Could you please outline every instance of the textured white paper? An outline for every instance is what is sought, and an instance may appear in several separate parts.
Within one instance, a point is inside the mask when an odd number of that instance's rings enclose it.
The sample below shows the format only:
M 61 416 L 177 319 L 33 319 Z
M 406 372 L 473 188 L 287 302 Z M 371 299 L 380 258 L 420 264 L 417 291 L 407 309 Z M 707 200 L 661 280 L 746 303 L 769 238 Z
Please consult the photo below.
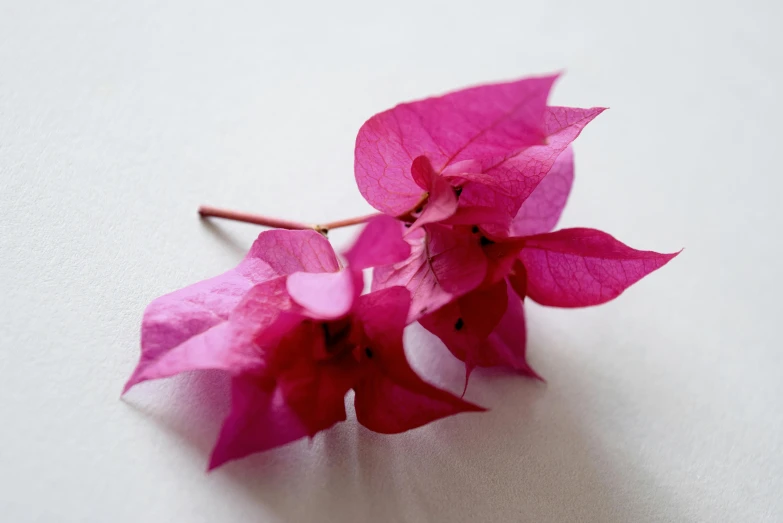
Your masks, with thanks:
M 0 520 L 11 522 L 483 521 L 720 522 L 783 522 L 783 396 L 781 182 L 783 43 L 780 37 L 781 3 L 766 0 L 626 2 L 622 1 L 368 2 L 11 1 L 0 3 Z M 584 310 L 529 309 L 531 363 L 549 380 L 546 386 L 500 373 L 475 373 L 467 397 L 492 409 L 488 414 L 458 416 L 397 437 L 376 436 L 350 421 L 318 437 L 205 474 L 206 461 L 228 399 L 205 397 L 193 376 L 140 386 L 121 402 L 118 395 L 138 356 L 138 330 L 143 307 L 154 297 L 233 267 L 258 231 L 253 225 L 199 222 L 195 207 L 207 203 L 317 223 L 369 212 L 352 179 L 353 138 L 365 118 L 398 102 L 473 84 L 561 69 L 567 73 L 555 89 L 554 104 L 611 106 L 576 141 L 577 183 L 561 224 L 600 227 L 636 248 L 666 251 L 686 248 L 682 255 L 607 306 Z M 461 391 L 462 368 L 442 350 L 419 354 L 431 337 L 411 328 L 409 348 L 421 368 L 440 366 L 440 382 Z M 344 245 L 352 231 L 333 231 L 336 245 Z

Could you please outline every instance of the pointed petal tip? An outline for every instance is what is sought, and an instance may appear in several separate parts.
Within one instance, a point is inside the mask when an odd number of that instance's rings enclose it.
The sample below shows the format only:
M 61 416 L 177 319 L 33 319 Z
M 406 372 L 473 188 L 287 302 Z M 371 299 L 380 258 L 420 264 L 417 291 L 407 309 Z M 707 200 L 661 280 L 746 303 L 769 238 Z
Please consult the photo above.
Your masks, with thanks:
M 135 371 L 125 384 L 120 395 L 120 398 L 123 398 L 129 391 L 132 387 L 145 380 L 139 378 L 138 373 Z
M 550 73 L 543 76 L 545 78 L 551 78 L 553 83 L 557 81 L 562 77 L 566 75 L 567 71 L 565 68 L 561 68 L 563 69 L 557 69 Z
M 555 85 L 566 73 L 566 69 L 559 69 L 550 73 L 541 75 L 539 78 L 546 80 L 549 80 L 549 92 L 547 98 L 551 97 L 551 92 Z
M 214 451 L 210 457 L 205 472 L 208 474 L 212 472 L 226 462 L 224 459 L 216 458 Z
M 531 367 L 528 364 L 527 366 L 517 369 L 521 374 L 534 380 L 546 384 L 547 382 L 545 378 L 539 374 Z
M 238 459 L 242 456 L 231 456 L 223 447 L 222 449 L 219 442 L 213 449 L 210 454 L 206 470 L 205 473 L 210 473 L 229 462 Z
M 461 396 L 459 397 L 463 400 L 466 393 L 468 387 L 470 376 L 473 371 L 475 367 L 475 366 L 465 362 L 465 367 L 466 371 L 465 378 L 465 382 L 463 390 Z
M 685 248 L 681 248 L 681 249 L 675 252 L 669 253 L 659 253 L 659 255 L 664 259 L 663 263 L 657 268 L 660 268 L 664 266 L 670 261 L 676 257 L 680 254 L 685 250 Z
M 463 402 L 469 407 L 464 410 L 464 412 L 485 412 L 489 410 L 488 408 L 484 407 L 468 401 L 463 400 Z
M 463 390 L 461 394 L 458 398 L 463 408 L 462 412 L 481 412 L 488 411 L 489 409 L 476 404 L 465 399 L 466 394 L 468 386 L 470 373 L 471 373 L 474 367 L 469 367 L 466 363 L 466 377 L 464 386 Z

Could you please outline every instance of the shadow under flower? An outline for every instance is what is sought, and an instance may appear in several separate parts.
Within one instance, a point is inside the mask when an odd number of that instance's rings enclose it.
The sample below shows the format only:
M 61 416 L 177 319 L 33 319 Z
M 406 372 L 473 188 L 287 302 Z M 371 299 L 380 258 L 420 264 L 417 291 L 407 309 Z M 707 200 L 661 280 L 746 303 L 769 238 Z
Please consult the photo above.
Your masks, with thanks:
M 230 403 L 230 378 L 224 373 L 218 371 L 187 372 L 166 380 L 140 383 L 123 396 L 124 403 L 133 410 L 175 436 L 193 451 L 194 456 L 204 460 L 204 467 L 206 471 L 206 460 L 216 439 L 219 428 L 228 411 Z
M 213 221 L 207 218 L 202 218 L 201 223 L 204 229 L 214 236 L 223 243 L 234 253 L 241 257 L 244 257 L 248 251 L 252 242 L 244 242 L 231 233 L 226 229 L 217 224 Z M 259 229 L 258 232 L 259 232 L 264 229 Z
M 304 440 L 228 464 L 211 473 L 210 480 L 228 483 L 261 512 L 278 514 L 284 521 L 534 521 L 539 522 L 590 521 L 615 522 L 638 521 L 646 507 L 671 506 L 670 494 L 634 465 L 634 458 L 614 449 L 603 448 L 580 407 L 597 380 L 574 361 L 550 360 L 559 352 L 550 350 L 541 365 L 549 385 L 503 372 L 478 370 L 472 375 L 466 398 L 491 409 L 485 413 L 454 416 L 403 434 L 388 436 L 371 432 L 358 425 L 349 404 L 349 420 L 309 440 Z M 197 450 L 205 465 L 227 406 L 228 378 L 207 374 L 190 378 L 171 400 L 188 406 L 176 407 L 175 414 L 149 416 Z M 461 392 L 465 369 L 441 347 L 442 351 L 427 349 L 427 358 L 415 362 L 417 369 L 437 378 L 440 385 Z M 644 490 L 647 499 L 641 501 L 632 494 Z M 581 400 L 574 399 L 574 390 L 581 391 Z

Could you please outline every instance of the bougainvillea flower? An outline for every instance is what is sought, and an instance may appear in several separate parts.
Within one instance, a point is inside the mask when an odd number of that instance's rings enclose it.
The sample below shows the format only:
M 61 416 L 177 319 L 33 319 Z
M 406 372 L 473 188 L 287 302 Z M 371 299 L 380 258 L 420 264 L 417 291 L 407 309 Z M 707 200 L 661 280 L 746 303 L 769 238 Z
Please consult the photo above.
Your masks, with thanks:
M 602 108 L 581 109 L 561 107 L 546 107 L 546 100 L 555 76 L 520 80 L 515 82 L 482 86 L 416 102 L 402 104 L 374 116 L 363 125 L 357 137 L 355 153 L 355 175 L 361 194 L 377 209 L 392 216 L 408 216 L 415 219 L 411 230 L 429 223 L 470 224 L 497 235 L 507 234 L 510 223 L 522 204 L 549 171 L 558 156 L 592 119 L 602 112 Z
M 455 356 L 465 361 L 468 373 L 476 366 L 506 366 L 532 376 L 536 376 L 526 360 L 525 325 L 522 301 L 527 297 L 543 305 L 562 307 L 581 307 L 602 304 L 615 298 L 636 281 L 665 264 L 676 255 L 634 250 L 605 233 L 594 229 L 574 228 L 530 236 L 498 240 L 484 247 L 491 264 L 501 257 L 506 259 L 496 265 L 504 271 L 489 272 L 484 284 L 419 320 L 422 325 L 440 338 Z
M 228 320 L 237 306 L 254 286 L 277 277 L 299 272 L 334 272 L 339 270 L 339 264 L 329 243 L 319 234 L 310 232 L 293 234 L 285 231 L 272 230 L 261 233 L 241 263 L 236 267 L 221 275 L 173 292 L 151 302 L 144 313 L 141 332 L 141 357 L 137 367 L 126 385 L 125 390 L 142 381 L 170 376 L 182 371 L 178 356 L 202 352 L 209 356 L 211 344 L 220 344 L 223 333 L 232 330 Z M 195 359 L 181 364 L 198 370 L 201 360 Z M 212 364 L 205 360 L 206 369 Z
M 360 190 L 370 204 L 386 214 L 400 215 L 414 207 L 421 197 L 422 187 L 414 181 L 411 171 L 413 160 L 422 155 L 429 159 L 435 171 L 439 173 L 452 164 L 466 160 L 498 158 L 528 146 L 543 144 L 546 140 L 544 117 L 548 95 L 556 76 L 548 76 L 466 89 L 438 97 L 402 104 L 374 116 L 361 127 L 357 137 L 355 151 L 355 173 Z
M 382 216 L 370 222 L 346 257 L 350 268 L 342 270 L 329 243 L 316 231 L 269 231 L 261 234 L 243 263 L 228 273 L 156 300 L 148 309 L 143 320 L 141 361 L 125 389 L 142 381 L 169 376 L 189 370 L 216 369 L 232 375 L 232 405 L 211 458 L 210 469 L 231 460 L 310 436 L 346 418 L 344 398 L 349 389 L 354 389 L 357 420 L 371 430 L 384 433 L 401 432 L 456 413 L 482 409 L 422 380 L 410 367 L 404 355 L 402 339 L 410 304 L 410 292 L 402 287 L 392 287 L 361 296 L 361 269 L 380 263 L 393 263 L 410 254 L 398 221 Z M 266 249 L 272 243 L 279 248 Z
M 554 226 L 565 202 L 573 179 L 573 152 L 569 149 L 562 154 L 548 175 L 521 208 L 512 225 L 512 230 L 522 233 L 511 237 L 488 237 L 475 227 L 470 231 L 475 237 L 473 246 L 481 249 L 484 255 L 485 276 L 480 285 L 419 320 L 423 326 L 438 336 L 455 356 L 465 361 L 468 374 L 475 366 L 506 366 L 531 376 L 536 376 L 525 357 L 525 325 L 522 301 L 527 297 L 543 305 L 562 307 L 581 307 L 601 304 L 613 299 L 638 280 L 664 265 L 676 255 L 634 250 L 604 232 L 583 228 L 566 229 L 550 233 L 542 232 Z M 380 270 L 384 278 L 376 287 L 383 288 L 383 283 L 398 284 L 404 283 L 405 273 L 393 267 Z
M 359 188 L 370 204 L 385 213 L 403 218 L 409 222 L 407 236 L 413 247 L 412 257 L 398 265 L 375 268 L 373 289 L 405 284 L 412 293 L 411 322 L 480 286 L 489 268 L 473 231 L 500 237 L 509 236 L 526 223 L 544 219 L 542 209 L 532 204 L 536 201 L 548 203 L 548 197 L 529 198 L 550 171 L 556 180 L 559 171 L 568 172 L 567 159 L 573 160 L 570 151 L 561 154 L 589 122 L 604 110 L 600 108 L 584 109 L 545 106 L 554 76 L 469 88 L 443 96 L 400 105 L 370 118 L 359 131 L 355 151 L 355 174 Z M 427 229 L 425 234 L 417 234 L 423 226 Z M 563 207 L 553 200 L 556 210 Z M 557 161 L 567 168 L 555 167 Z
M 355 176 L 361 193 L 374 208 L 407 222 L 411 256 L 403 261 L 374 269 L 373 291 L 402 284 L 412 292 L 412 304 L 409 316 L 440 337 L 455 355 L 466 362 L 468 374 L 474 366 L 508 366 L 535 377 L 525 358 L 525 327 L 522 301 L 527 297 L 546 305 L 568 307 L 595 305 L 612 299 L 643 276 L 665 264 L 673 255 L 633 250 L 605 233 L 589 229 L 569 229 L 549 234 L 563 210 L 573 178 L 573 154 L 569 145 L 604 108 L 545 107 L 554 76 L 479 87 L 397 106 L 370 118 L 358 132 L 355 154 Z

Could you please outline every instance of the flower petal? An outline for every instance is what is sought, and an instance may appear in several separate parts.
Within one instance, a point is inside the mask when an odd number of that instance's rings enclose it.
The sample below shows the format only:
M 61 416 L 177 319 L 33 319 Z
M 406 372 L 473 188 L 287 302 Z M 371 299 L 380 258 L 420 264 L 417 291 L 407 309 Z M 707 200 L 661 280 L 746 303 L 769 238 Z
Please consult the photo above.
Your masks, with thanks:
M 225 420 L 210 459 L 209 468 L 211 470 L 229 461 L 286 444 L 309 435 L 309 431 L 295 412 L 288 406 L 281 392 L 273 387 L 263 388 L 263 382 L 253 376 L 245 376 L 232 379 L 232 403 L 230 412 Z
M 393 264 L 404 260 L 410 255 L 411 247 L 403 238 L 403 224 L 398 220 L 386 215 L 380 215 L 368 221 L 350 249 L 344 253 L 350 269 L 359 270 L 371 267 Z
M 481 353 L 482 345 L 498 325 L 506 311 L 508 298 L 505 280 L 495 284 L 478 288 L 446 305 L 433 313 L 422 317 L 418 322 L 425 328 L 437 336 L 457 358 L 465 362 L 468 377 L 474 366 L 483 364 L 485 358 Z
M 604 110 L 604 108 L 583 109 L 560 107 L 548 107 L 546 115 L 546 132 L 548 137 L 546 145 L 535 145 L 503 157 L 482 160 L 482 173 L 498 180 L 496 187 L 502 187 L 502 192 L 486 184 L 467 184 L 460 195 L 460 206 L 493 207 L 503 209 L 509 217 L 509 222 L 517 213 L 523 203 L 533 192 L 550 170 L 561 153 L 581 132 L 584 127 Z
M 293 300 L 307 311 L 307 315 L 316 319 L 334 319 L 346 315 L 352 308 L 356 294 L 356 284 L 353 271 L 347 269 L 336 272 L 326 273 L 316 273 L 298 272 L 288 276 L 286 286 L 289 294 Z
M 267 264 L 274 272 L 274 276 L 287 275 L 296 272 L 310 272 L 314 273 L 329 272 L 335 272 L 341 268 L 331 245 L 323 235 L 313 230 L 269 230 L 261 233 L 248 254 L 248 258 L 258 258 Z
M 463 412 L 484 410 L 422 380 L 412 369 L 406 359 L 403 344 L 403 333 L 409 306 L 410 294 L 404 287 L 391 287 L 360 297 L 354 316 L 363 325 L 368 345 L 366 349 L 368 358 L 365 365 L 372 365 L 359 382 L 355 384 L 355 405 L 358 421 L 371 430 L 383 433 L 399 433 L 447 416 Z
M 399 105 L 372 117 L 363 125 L 357 136 L 355 152 L 355 175 L 361 193 L 373 207 L 387 214 L 400 215 L 416 204 L 422 190 L 414 181 L 409 170 L 415 157 L 425 155 L 430 159 L 436 172 L 440 172 L 450 164 L 464 160 L 505 156 L 527 146 L 544 143 L 545 133 L 544 113 L 549 92 L 556 76 L 548 76 L 468 88 L 442 96 Z
M 323 325 L 311 322 L 303 324 L 270 353 L 269 375 L 273 377 L 287 404 L 296 413 L 311 436 L 346 418 L 344 397 L 355 381 L 356 366 L 352 364 L 353 359 L 349 353 L 344 360 L 325 360 L 319 359 L 325 354 Z
M 498 198 L 510 198 L 503 180 L 493 175 L 481 172 L 459 172 L 453 169 L 453 173 L 446 176 L 452 186 L 460 187 L 460 195 L 467 190 L 467 197 L 459 199 L 459 206 L 455 213 L 442 222 L 454 225 L 478 225 L 491 230 L 500 230 L 502 236 L 506 236 L 512 217 L 509 213 L 506 206 L 496 204 Z M 461 162 L 465 163 L 472 163 L 475 169 L 477 162 Z
M 510 225 L 511 218 L 503 207 L 483 206 L 472 204 L 459 207 L 454 215 L 443 221 L 444 224 L 453 225 L 480 225 L 481 229 L 495 236 L 507 236 Z
M 511 288 L 507 288 L 508 303 L 504 314 L 494 330 L 475 352 L 474 365 L 484 367 L 506 367 L 516 370 L 525 375 L 541 380 L 543 379 L 532 369 L 526 359 L 526 332 L 523 303 L 514 293 Z
M 357 420 L 367 428 L 376 432 L 388 434 L 399 433 L 419 427 L 439 419 L 464 412 L 480 412 L 486 409 L 461 399 L 446 391 L 429 384 L 417 377 L 411 378 L 402 384 L 380 375 L 363 379 L 354 387 L 356 392 L 354 402 Z
M 638 251 L 623 244 L 608 234 L 594 229 L 574 228 L 528 237 L 519 256 L 527 273 L 527 293 L 534 300 L 544 305 L 563 307 L 577 307 L 601 304 L 615 298 L 631 285 L 649 273 L 663 266 L 679 253 L 665 254 L 648 251 Z
M 249 291 L 255 286 L 294 271 L 320 272 L 337 270 L 339 266 L 331 246 L 322 235 L 314 231 L 282 231 L 274 230 L 261 233 L 242 262 L 235 268 L 219 276 L 197 283 L 154 300 L 145 311 L 142 323 L 140 360 L 123 393 L 139 382 L 168 376 L 189 370 L 212 368 L 226 368 L 237 363 L 236 357 L 248 365 L 253 358 L 231 352 L 243 345 L 240 341 L 246 333 L 235 326 L 222 326 Z M 260 289 L 279 298 L 277 283 Z M 181 345 L 187 345 L 169 357 L 165 355 Z M 219 327 L 219 331 L 214 333 L 208 331 Z
M 508 282 L 511 288 L 522 301 L 527 295 L 527 274 L 524 266 L 520 260 L 516 259 L 512 265 L 512 267 L 507 277 Z
M 417 318 L 444 305 L 453 299 L 474 289 L 482 282 L 487 270 L 487 261 L 475 237 L 457 232 L 448 227 L 437 224 L 425 225 L 426 235 L 408 239 L 412 246 L 411 256 L 406 260 L 397 264 L 379 267 L 374 270 L 372 291 L 399 285 L 405 287 L 411 292 L 412 300 L 408 321 L 413 321 Z
M 457 211 L 458 201 L 453 188 L 445 178 L 434 172 L 428 158 L 421 156 L 415 159 L 412 166 L 412 171 L 414 179 L 424 184 L 428 193 L 428 198 L 422 212 L 408 230 L 407 235 L 427 224 L 440 222 L 452 216 Z
M 496 283 L 506 278 L 513 270 L 515 265 L 518 260 L 518 255 L 525 244 L 525 238 L 496 238 L 485 243 L 482 248 L 487 260 L 487 273 L 485 279 L 485 283 Z
M 400 286 L 392 286 L 361 296 L 357 301 L 353 315 L 356 321 L 362 325 L 365 336 L 381 349 L 392 346 L 393 352 L 402 347 L 403 339 L 403 332 L 407 323 L 407 317 L 410 306 L 411 294 L 407 288 Z
M 557 223 L 564 208 L 573 182 L 574 170 L 573 149 L 569 146 L 559 156 L 549 171 L 522 205 L 511 224 L 511 231 L 513 236 L 527 236 L 551 231 Z
M 301 322 L 264 351 L 265 365 L 256 371 L 236 378 L 232 381 L 232 409 L 224 424 L 219 440 L 213 452 L 210 469 L 227 461 L 282 445 L 306 436 L 312 437 L 318 432 L 346 419 L 344 396 L 355 380 L 355 367 L 317 359 L 323 352 L 324 335 L 322 325 L 314 322 Z
M 279 329 L 284 329 L 283 325 L 276 325 L 274 330 L 269 330 L 275 323 L 282 311 L 290 309 L 291 305 L 285 289 L 285 277 L 279 277 L 257 285 L 250 290 L 227 319 L 169 349 L 153 355 L 143 352 L 140 362 L 125 386 L 123 393 L 135 385 L 144 381 L 169 377 L 186 371 L 201 370 L 221 370 L 235 375 L 262 366 L 264 362 L 263 355 L 258 346 L 258 337 L 263 332 L 265 337 L 272 341 Z M 142 347 L 149 339 L 143 337 L 154 335 L 155 329 L 148 323 L 142 334 Z

